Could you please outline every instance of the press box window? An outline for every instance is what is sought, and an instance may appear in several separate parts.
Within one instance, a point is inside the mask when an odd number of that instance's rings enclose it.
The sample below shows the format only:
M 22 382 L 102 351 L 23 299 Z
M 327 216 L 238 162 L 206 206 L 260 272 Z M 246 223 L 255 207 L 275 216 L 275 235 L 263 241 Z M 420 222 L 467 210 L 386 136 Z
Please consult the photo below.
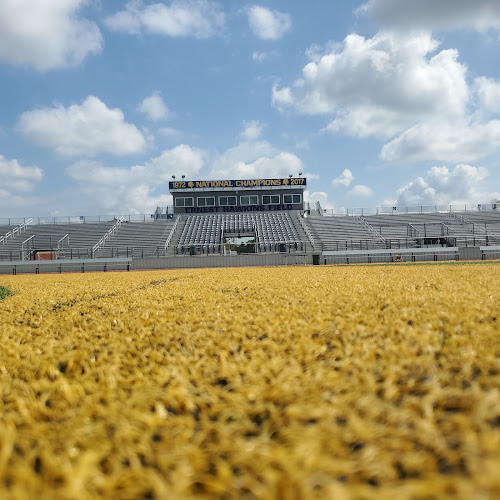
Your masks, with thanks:
M 191 197 L 187 197 L 185 198 L 176 198 L 175 203 L 176 207 L 193 207 L 193 198 Z
M 241 196 L 240 199 L 240 204 L 243 205 L 257 205 L 258 203 L 258 196 L 254 195 L 256 196 Z
M 280 202 L 280 196 L 278 195 L 263 195 L 262 197 L 264 206 L 265 205 L 268 204 L 279 204 Z
M 301 195 L 299 194 L 287 194 L 283 195 L 283 203 L 286 204 L 297 204 L 301 203 Z
M 224 197 L 219 197 L 219 206 L 236 206 L 237 202 L 237 200 L 236 196 L 222 196 Z
M 204 207 L 211 206 L 215 206 L 215 197 L 198 197 L 197 200 L 198 207 Z

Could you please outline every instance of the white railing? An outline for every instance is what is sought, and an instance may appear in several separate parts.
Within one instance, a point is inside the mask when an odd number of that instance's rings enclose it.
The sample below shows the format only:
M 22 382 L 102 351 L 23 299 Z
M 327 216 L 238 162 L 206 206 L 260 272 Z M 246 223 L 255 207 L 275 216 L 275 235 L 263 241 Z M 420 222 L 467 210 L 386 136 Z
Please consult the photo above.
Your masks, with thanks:
M 107 241 L 121 225 L 125 218 L 126 217 L 122 216 L 120 218 L 111 228 L 99 241 L 93 248 L 92 250 L 92 254 L 96 253 L 96 252 L 100 251 Z
M 444 213 L 457 212 L 464 213 L 490 211 L 500 212 L 500 202 L 494 203 L 451 205 L 382 206 L 371 208 L 359 208 L 323 209 L 315 204 L 316 210 L 321 209 L 323 215 L 335 215 L 344 216 L 349 215 L 392 214 L 396 215 L 402 213 Z M 58 216 L 52 217 L 33 217 L 28 219 L 22 217 L 0 218 L 0 225 L 4 225 L 39 224 L 76 224 L 89 223 L 110 222 L 119 218 L 123 217 L 124 221 L 135 222 L 156 222 L 156 214 L 130 214 L 128 215 Z M 315 211 L 309 202 L 304 202 L 304 209 L 309 208 L 313 212 Z M 167 214 L 171 214 L 174 208 L 170 207 Z
M 323 215 L 332 216 L 348 216 L 393 214 L 393 215 L 409 213 L 409 214 L 416 213 L 447 213 L 456 212 L 465 213 L 491 211 L 498 211 L 500 214 L 500 203 L 476 204 L 452 205 L 438 205 L 392 206 L 366 207 L 339 209 L 323 209 Z
M 21 245 L 21 256 L 22 260 L 26 260 L 29 258 L 30 254 L 29 249 L 33 249 L 35 245 L 35 235 L 33 235 L 24 241 L 23 241 Z
M 180 213 L 176 218 L 172 228 L 164 246 L 164 255 L 166 255 L 169 246 L 172 240 L 180 220 Z
M 65 248 L 69 248 L 69 234 L 66 234 L 66 235 L 59 239 L 57 243 L 57 250 L 59 250 Z
M 0 244 L 6 244 L 6 243 L 9 238 L 13 238 L 16 234 L 20 234 L 25 233 L 27 225 L 34 221 L 32 220 L 34 219 L 30 218 L 18 226 L 9 231 L 5 234 L 5 236 L 0 237 Z
M 412 238 L 417 238 L 421 237 L 420 232 L 419 230 L 410 223 L 409 223 L 407 227 L 407 237 Z
M 301 216 L 299 214 L 298 218 L 301 225 L 303 229 L 310 241 L 314 250 L 316 250 L 316 246 L 319 245 L 323 246 L 318 236 L 317 238 L 318 242 L 312 233 L 311 229 L 309 228 Z
M 359 220 L 368 232 L 376 237 L 381 241 L 385 242 L 385 238 L 383 238 L 380 232 L 373 226 L 360 216 L 357 216 Z

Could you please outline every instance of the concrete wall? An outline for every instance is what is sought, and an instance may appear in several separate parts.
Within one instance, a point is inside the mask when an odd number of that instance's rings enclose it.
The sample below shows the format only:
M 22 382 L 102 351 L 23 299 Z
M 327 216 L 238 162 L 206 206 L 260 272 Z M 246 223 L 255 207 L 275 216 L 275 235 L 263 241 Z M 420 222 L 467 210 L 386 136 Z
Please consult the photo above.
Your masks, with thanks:
M 195 256 L 191 257 L 187 256 L 135 259 L 132 262 L 132 269 L 136 270 L 143 269 L 166 269 L 189 268 L 222 267 L 270 266 L 295 265 L 299 265 L 312 264 L 312 254 L 287 254 L 255 255 L 220 256 L 221 255 Z
M 51 261 L 20 261 L 14 262 L 0 261 L 0 274 L 27 274 L 74 272 L 88 272 L 122 270 L 171 269 L 188 268 L 264 266 L 273 266 L 329 264 L 383 263 L 395 262 L 399 255 L 403 262 L 444 261 L 479 259 L 500 259 L 500 247 L 469 247 L 471 248 L 436 249 L 423 249 L 392 251 L 376 251 L 363 253 L 359 251 L 346 253 L 336 252 L 314 253 L 256 254 L 229 256 L 211 255 L 129 259 L 125 258 L 115 259 L 82 259 Z
M 75 272 L 79 273 L 90 272 L 97 272 L 116 271 L 121 270 L 126 271 L 131 269 L 131 259 L 122 258 L 108 259 L 72 259 L 74 260 L 65 259 L 50 261 L 26 261 L 0 262 L 0 274 L 8 274 L 12 275 L 19 274 L 34 274 Z
M 482 258 L 482 252 L 480 247 L 459 247 L 458 249 L 459 259 L 462 260 L 481 260 Z

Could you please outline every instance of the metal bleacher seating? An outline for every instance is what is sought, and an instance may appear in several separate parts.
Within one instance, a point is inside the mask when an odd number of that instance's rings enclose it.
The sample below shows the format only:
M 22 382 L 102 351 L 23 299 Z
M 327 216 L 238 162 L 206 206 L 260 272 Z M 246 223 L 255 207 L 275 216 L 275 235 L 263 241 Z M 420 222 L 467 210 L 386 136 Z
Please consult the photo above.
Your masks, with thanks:
M 342 216 L 327 217 L 319 216 L 311 216 L 303 220 L 307 226 L 309 226 L 322 244 L 322 250 L 358 250 L 370 248 L 384 248 L 384 243 L 380 237 L 369 231 L 360 219 L 356 217 Z
M 485 245 L 500 244 L 500 211 L 486 211 L 468 212 L 463 214 L 450 212 L 369 214 L 361 216 L 337 216 L 327 217 L 314 215 L 304 219 L 304 223 L 321 243 L 321 249 L 326 250 L 355 250 L 389 248 L 413 248 L 438 244 L 450 246 Z
M 113 226 L 112 220 L 111 222 L 76 224 L 34 224 L 27 226 L 25 231 L 5 241 L 5 244 L 0 245 L 0 260 L 23 260 L 29 257 L 29 251 L 33 249 L 48 251 L 51 250 L 59 250 L 70 253 L 74 252 L 75 255 L 90 256 L 90 252 L 92 248 L 107 231 Z
M 124 222 L 109 237 L 99 249 L 95 250 L 95 246 L 116 223 L 117 221 L 63 224 L 34 224 L 27 226 L 24 232 L 7 239 L 0 244 L 0 260 L 23 260 L 31 258 L 30 251 L 58 251 L 58 258 L 83 258 L 94 257 L 98 258 L 121 257 L 145 257 L 163 255 L 165 242 L 170 233 L 174 223 L 172 219 L 149 222 Z M 7 231 L 1 235 L 11 230 L 13 226 L 3 226 L 1 230 L 6 227 Z
M 201 253 L 221 253 L 224 235 L 252 236 L 256 239 L 257 247 L 260 252 L 280 250 L 279 245 L 293 245 L 295 249 L 301 249 L 303 243 L 300 235 L 288 213 L 264 213 L 215 214 L 211 215 L 190 215 L 186 220 L 177 244 L 177 253 L 183 253 L 188 251 L 188 247 L 199 247 Z
M 174 223 L 171 218 L 166 220 L 157 220 L 153 222 L 123 222 L 120 226 L 119 230 L 112 234 L 104 246 L 99 250 L 98 257 L 147 257 L 160 256 L 164 255 L 164 244 L 172 228 Z

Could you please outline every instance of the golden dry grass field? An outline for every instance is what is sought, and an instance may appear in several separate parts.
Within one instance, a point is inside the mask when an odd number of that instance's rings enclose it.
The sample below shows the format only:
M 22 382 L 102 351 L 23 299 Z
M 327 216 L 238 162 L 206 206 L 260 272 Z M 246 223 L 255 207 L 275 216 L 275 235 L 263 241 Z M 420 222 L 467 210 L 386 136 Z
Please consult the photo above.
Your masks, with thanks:
M 0 284 L 15 293 L 0 300 L 0 498 L 31 499 L 151 499 L 218 498 L 436 499 L 451 498 L 500 499 L 500 264 L 411 265 L 181 270 L 126 273 L 1 276 Z

